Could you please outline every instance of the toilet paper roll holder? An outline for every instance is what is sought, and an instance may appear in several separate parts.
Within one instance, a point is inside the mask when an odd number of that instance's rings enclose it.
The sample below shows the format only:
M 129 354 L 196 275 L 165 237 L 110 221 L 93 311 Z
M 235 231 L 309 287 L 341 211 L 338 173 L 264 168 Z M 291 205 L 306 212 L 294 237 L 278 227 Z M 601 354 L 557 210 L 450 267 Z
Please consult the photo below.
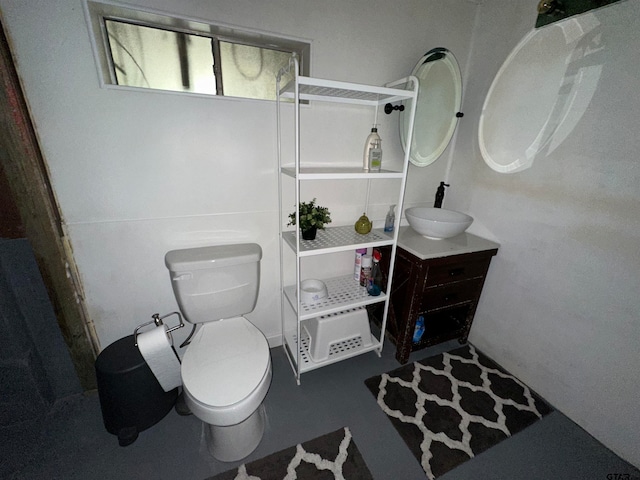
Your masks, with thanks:
M 155 324 L 155 326 L 164 326 L 163 320 L 168 317 L 173 315 L 177 315 L 180 323 L 176 325 L 167 329 L 166 333 L 168 334 L 172 332 L 185 326 L 182 317 L 180 313 L 176 311 L 177 312 L 172 312 L 162 316 L 158 313 L 152 314 L 152 320 L 136 327 L 134 331 L 134 342 L 136 347 L 138 346 L 137 339 L 138 334 L 140 329 L 152 324 Z

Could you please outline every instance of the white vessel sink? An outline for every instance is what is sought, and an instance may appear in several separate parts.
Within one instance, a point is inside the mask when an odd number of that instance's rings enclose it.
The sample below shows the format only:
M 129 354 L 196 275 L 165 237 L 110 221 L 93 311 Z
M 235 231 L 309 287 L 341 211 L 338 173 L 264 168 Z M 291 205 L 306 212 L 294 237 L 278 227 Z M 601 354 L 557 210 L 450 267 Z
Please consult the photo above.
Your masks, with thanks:
M 443 239 L 452 237 L 462 233 L 473 223 L 473 217 L 460 212 L 440 208 L 422 207 L 412 207 L 405 210 L 405 214 L 408 222 L 412 229 L 424 236 L 431 239 Z

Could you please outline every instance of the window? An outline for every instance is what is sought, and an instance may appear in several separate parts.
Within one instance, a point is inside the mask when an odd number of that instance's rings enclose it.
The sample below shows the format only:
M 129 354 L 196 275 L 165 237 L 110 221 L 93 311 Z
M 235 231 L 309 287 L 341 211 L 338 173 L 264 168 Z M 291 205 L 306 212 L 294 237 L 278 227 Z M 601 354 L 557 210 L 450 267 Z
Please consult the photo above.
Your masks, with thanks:
M 281 38 L 243 31 L 230 27 L 210 24 L 183 18 L 171 17 L 159 13 L 138 11 L 118 5 L 89 1 L 85 3 L 87 18 L 93 34 L 94 46 L 102 82 L 107 85 L 261 99 L 275 100 L 275 77 L 279 68 L 286 63 L 292 52 L 298 55 L 303 75 L 308 75 L 309 44 L 301 41 Z

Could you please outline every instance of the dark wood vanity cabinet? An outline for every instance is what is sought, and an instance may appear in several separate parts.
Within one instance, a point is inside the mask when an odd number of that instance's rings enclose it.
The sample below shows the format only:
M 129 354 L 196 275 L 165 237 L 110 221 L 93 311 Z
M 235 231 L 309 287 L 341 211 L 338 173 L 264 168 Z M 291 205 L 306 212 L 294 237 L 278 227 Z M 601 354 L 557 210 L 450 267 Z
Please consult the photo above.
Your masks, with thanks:
M 457 339 L 462 343 L 466 342 L 492 257 L 497 253 L 497 249 L 493 249 L 471 253 L 457 254 L 423 260 L 398 246 L 397 251 L 387 325 L 387 332 L 397 347 L 396 358 L 401 363 L 406 363 L 411 352 L 452 339 Z M 416 343 L 412 342 L 418 316 L 423 316 L 425 329 L 421 339 Z M 382 262 L 383 273 L 388 272 L 388 250 L 386 262 Z

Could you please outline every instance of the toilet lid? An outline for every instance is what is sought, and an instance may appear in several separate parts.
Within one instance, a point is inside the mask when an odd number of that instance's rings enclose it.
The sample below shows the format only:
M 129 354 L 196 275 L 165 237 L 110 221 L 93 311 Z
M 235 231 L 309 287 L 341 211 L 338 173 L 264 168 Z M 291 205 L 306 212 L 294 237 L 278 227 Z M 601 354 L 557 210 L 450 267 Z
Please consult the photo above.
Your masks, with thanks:
M 203 324 L 192 340 L 182 360 L 181 371 L 183 383 L 193 397 L 204 404 L 216 407 L 225 407 L 243 400 L 260 384 L 270 363 L 269 347 L 265 337 L 254 325 L 243 317 L 230 318 Z

